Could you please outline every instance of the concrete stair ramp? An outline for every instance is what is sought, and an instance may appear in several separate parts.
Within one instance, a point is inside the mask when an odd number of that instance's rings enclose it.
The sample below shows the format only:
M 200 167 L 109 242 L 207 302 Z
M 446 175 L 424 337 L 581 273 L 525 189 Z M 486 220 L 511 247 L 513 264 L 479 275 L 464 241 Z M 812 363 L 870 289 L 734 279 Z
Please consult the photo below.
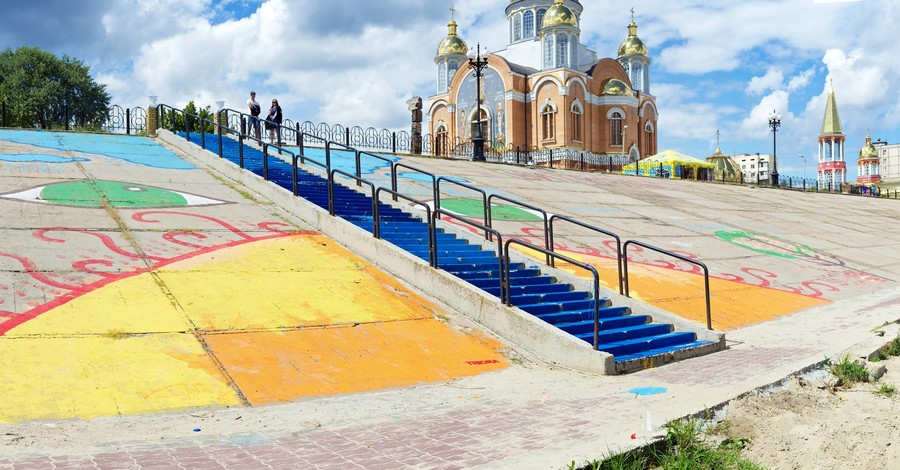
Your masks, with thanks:
M 336 182 L 333 186 L 334 218 L 327 220 L 328 200 L 328 182 L 315 166 L 298 170 L 298 198 L 293 197 L 293 169 L 290 163 L 270 154 L 266 181 L 244 174 L 250 172 L 258 177 L 263 174 L 262 151 L 244 144 L 244 171 L 229 164 L 238 162 L 238 141 L 223 138 L 222 158 L 218 158 L 219 148 L 215 136 L 206 136 L 207 152 L 199 150 L 200 136 L 192 133 L 190 144 L 182 137 L 163 131 L 160 138 L 178 147 L 255 190 L 260 191 L 289 210 L 305 201 L 317 207 L 317 213 L 311 214 L 309 206 L 293 212 L 303 220 L 383 269 L 409 258 L 396 256 L 396 251 L 419 260 L 414 268 L 397 266 L 385 270 L 468 316 L 545 360 L 580 369 L 610 374 L 627 372 L 716 351 L 724 348 L 724 336 L 704 330 L 687 321 L 614 293 L 600 300 L 599 339 L 598 351 L 593 350 L 594 320 L 594 300 L 587 282 L 564 271 L 546 266 L 538 267 L 533 259 L 512 252 L 510 293 L 513 308 L 499 302 L 501 278 L 496 246 L 447 224 L 436 228 L 438 271 L 429 267 L 429 231 L 427 223 L 387 201 L 378 202 L 381 240 L 373 239 L 373 205 L 371 196 Z M 439 278 L 453 276 L 455 289 L 430 285 L 426 278 Z M 461 292 L 468 289 L 468 293 L 452 298 L 448 292 Z M 651 314 L 632 315 L 632 307 Z M 481 313 L 472 315 L 474 301 Z M 472 287 L 479 289 L 479 295 L 473 299 Z M 386 257 L 378 254 L 389 250 L 395 253 Z M 425 277 L 423 266 L 432 272 Z M 397 263 L 385 262 L 392 256 Z M 494 312 L 491 316 L 485 315 L 486 309 Z

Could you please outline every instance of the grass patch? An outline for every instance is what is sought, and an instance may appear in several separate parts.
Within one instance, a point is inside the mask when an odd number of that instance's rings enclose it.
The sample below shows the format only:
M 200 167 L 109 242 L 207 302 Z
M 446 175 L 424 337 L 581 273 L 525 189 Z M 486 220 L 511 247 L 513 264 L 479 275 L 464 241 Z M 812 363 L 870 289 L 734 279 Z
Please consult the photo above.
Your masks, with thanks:
M 870 376 L 870 371 L 861 360 L 850 360 L 849 356 L 844 356 L 839 362 L 830 362 L 829 366 L 829 370 L 833 375 L 842 380 L 845 384 L 856 383 L 864 383 L 869 382 Z
M 717 447 L 706 442 L 702 420 L 695 418 L 666 423 L 667 434 L 664 441 L 657 446 L 610 456 L 602 460 L 596 460 L 579 467 L 573 460 L 566 468 L 570 470 L 643 470 L 647 469 L 676 470 L 715 469 L 720 470 L 764 470 L 765 468 L 742 457 L 740 452 L 750 443 L 748 439 L 731 437 Z M 710 429 L 710 433 L 719 432 L 728 427 L 728 423 L 720 424 Z
M 879 396 L 887 398 L 893 398 L 896 394 L 896 387 L 892 385 L 886 384 L 882 384 L 874 393 Z
M 897 337 L 888 343 L 887 343 L 884 349 L 884 353 L 890 356 L 900 356 L 900 335 Z

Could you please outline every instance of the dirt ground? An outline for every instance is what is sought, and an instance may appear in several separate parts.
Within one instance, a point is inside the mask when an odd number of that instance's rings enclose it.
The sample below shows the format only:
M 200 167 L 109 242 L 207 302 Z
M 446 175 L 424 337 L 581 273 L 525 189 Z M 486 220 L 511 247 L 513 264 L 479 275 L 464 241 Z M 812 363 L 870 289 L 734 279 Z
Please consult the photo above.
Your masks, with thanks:
M 729 438 L 742 441 L 746 445 L 742 455 L 755 463 L 770 469 L 880 469 L 898 468 L 900 464 L 900 357 L 893 357 L 884 361 L 866 364 L 870 370 L 884 365 L 887 370 L 884 376 L 876 382 L 856 384 L 851 387 L 834 387 L 836 378 L 824 372 L 791 379 L 785 389 L 749 396 L 733 402 L 726 408 L 724 420 L 715 429 L 719 432 L 709 438 L 719 442 Z M 896 386 L 898 391 L 892 398 L 874 393 L 883 385 Z

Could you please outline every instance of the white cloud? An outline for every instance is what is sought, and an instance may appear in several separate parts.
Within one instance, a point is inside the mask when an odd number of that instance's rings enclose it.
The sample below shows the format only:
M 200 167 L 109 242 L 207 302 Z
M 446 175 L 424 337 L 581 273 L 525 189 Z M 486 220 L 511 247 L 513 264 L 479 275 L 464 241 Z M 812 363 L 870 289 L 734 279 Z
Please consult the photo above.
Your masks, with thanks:
M 787 85 L 787 89 L 793 92 L 804 88 L 810 84 L 811 80 L 815 73 L 815 68 L 810 68 L 791 78 Z
M 753 77 L 750 81 L 746 89 L 747 93 L 754 96 L 758 96 L 770 91 L 781 89 L 783 88 L 784 78 L 782 71 L 771 67 L 763 77 Z

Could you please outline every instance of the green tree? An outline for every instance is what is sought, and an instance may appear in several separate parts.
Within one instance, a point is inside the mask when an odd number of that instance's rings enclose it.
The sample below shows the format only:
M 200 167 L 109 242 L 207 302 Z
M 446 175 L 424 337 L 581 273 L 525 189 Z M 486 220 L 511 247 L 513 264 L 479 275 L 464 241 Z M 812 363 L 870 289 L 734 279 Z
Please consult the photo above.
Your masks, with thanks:
M 37 47 L 20 47 L 14 51 L 9 48 L 0 53 L 0 101 L 6 102 L 7 120 L 6 125 L 12 127 L 38 127 L 43 128 L 64 127 L 67 115 L 75 126 L 97 128 L 104 121 L 109 105 L 110 97 L 106 90 L 106 85 L 98 83 L 90 76 L 90 67 L 84 65 L 82 61 L 64 55 L 60 58 Z
M 189 116 L 190 132 L 199 132 L 201 119 L 204 120 L 204 128 L 206 133 L 215 133 L 215 113 L 211 111 L 211 106 L 202 107 L 198 107 L 192 99 L 182 110 L 185 114 L 179 113 L 174 113 L 175 131 L 185 131 L 185 115 Z M 167 115 L 166 127 L 171 126 L 171 115 Z

